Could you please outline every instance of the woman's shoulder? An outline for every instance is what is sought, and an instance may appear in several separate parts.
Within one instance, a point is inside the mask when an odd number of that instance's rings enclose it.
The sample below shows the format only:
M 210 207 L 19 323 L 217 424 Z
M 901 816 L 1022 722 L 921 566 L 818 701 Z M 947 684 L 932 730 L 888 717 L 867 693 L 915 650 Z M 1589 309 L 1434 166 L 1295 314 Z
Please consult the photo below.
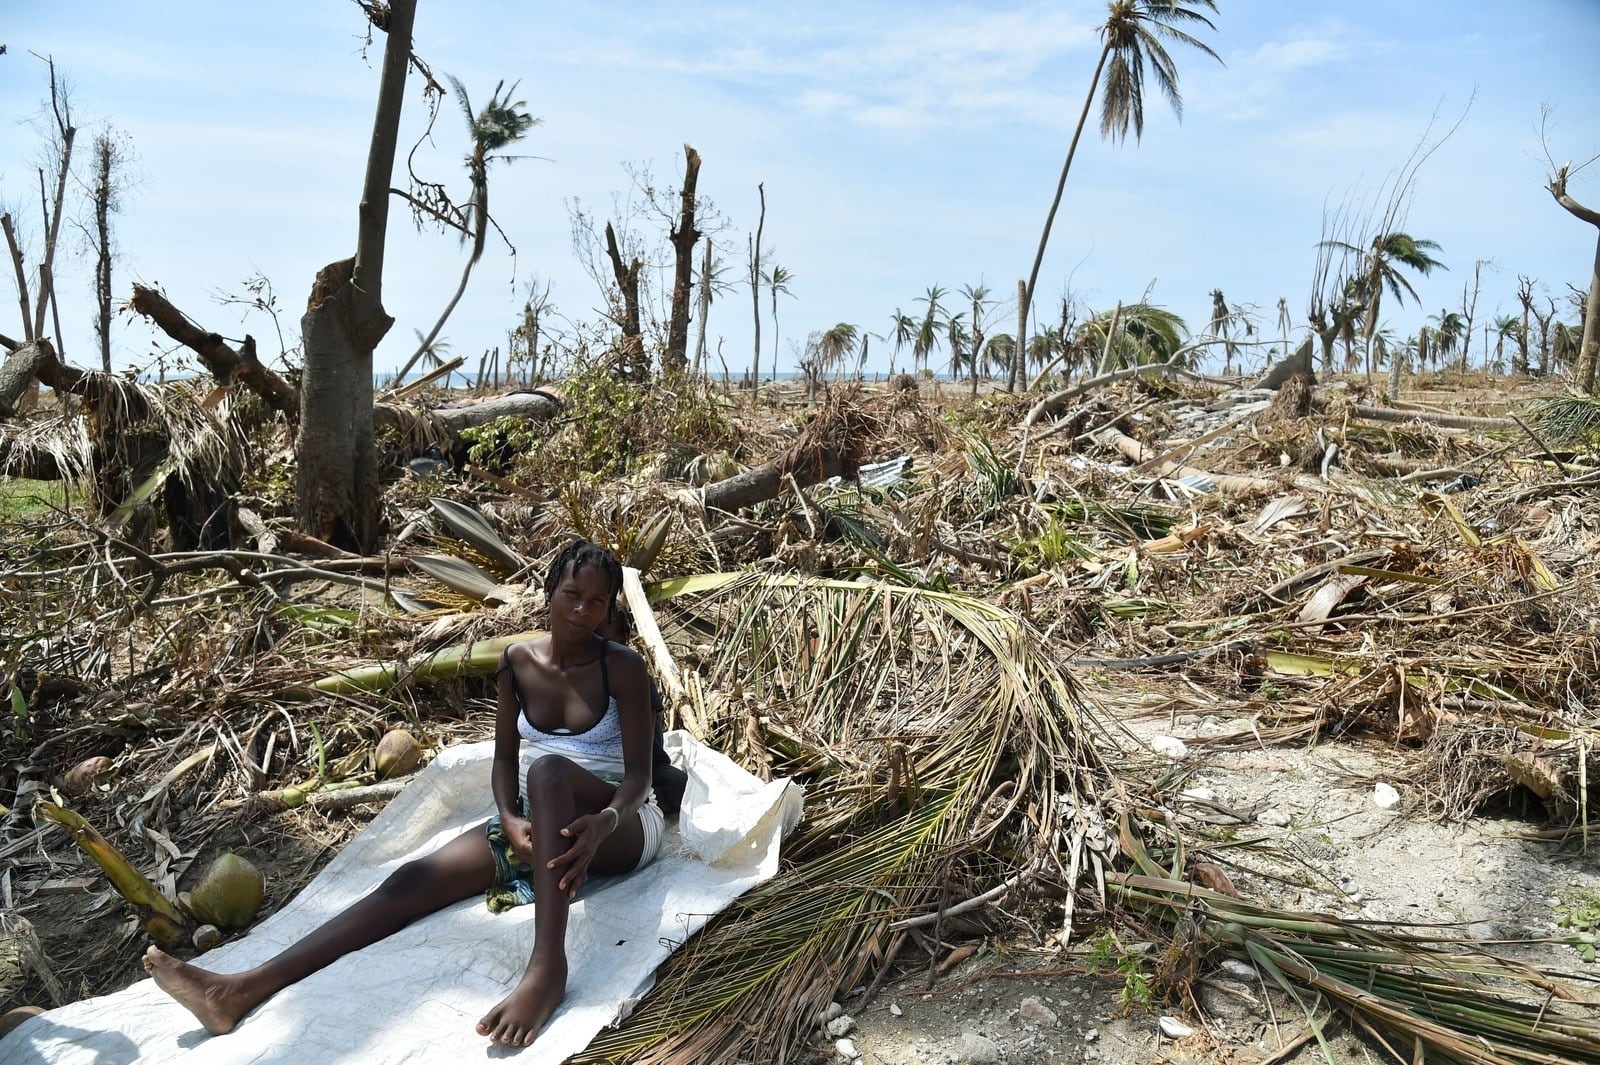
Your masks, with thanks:
M 507 661 L 534 661 L 542 657 L 542 650 L 548 642 L 548 636 L 537 636 L 532 638 L 515 642 L 507 645 L 503 652 L 503 658 Z
M 608 666 L 631 674 L 636 672 L 641 678 L 647 674 L 647 667 L 643 657 L 627 645 L 615 641 L 607 640 L 605 651 Z

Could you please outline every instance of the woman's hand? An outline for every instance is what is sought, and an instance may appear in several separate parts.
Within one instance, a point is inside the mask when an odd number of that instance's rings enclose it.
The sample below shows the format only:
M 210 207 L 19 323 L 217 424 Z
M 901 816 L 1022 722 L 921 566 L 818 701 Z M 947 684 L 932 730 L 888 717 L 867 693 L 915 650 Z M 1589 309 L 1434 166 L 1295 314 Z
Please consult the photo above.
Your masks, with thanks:
M 533 826 L 529 819 L 515 816 L 509 817 L 502 816 L 502 827 L 512 851 L 529 869 L 533 868 L 536 861 L 533 840 Z
M 566 873 L 559 879 L 558 888 L 566 893 L 570 901 L 586 879 L 588 869 L 603 842 L 615 830 L 619 819 L 613 808 L 608 807 L 595 814 L 579 816 L 561 831 L 562 836 L 574 840 L 568 850 L 550 861 L 547 866 L 553 870 L 566 866 Z

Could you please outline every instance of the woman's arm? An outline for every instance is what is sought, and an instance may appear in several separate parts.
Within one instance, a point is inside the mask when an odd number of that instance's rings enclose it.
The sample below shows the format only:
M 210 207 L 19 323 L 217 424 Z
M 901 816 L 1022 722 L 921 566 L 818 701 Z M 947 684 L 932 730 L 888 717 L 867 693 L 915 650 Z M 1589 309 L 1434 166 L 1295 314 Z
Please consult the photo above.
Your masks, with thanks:
M 615 668 L 613 675 L 613 695 L 617 698 L 622 735 L 625 775 L 609 805 L 617 812 L 618 820 L 632 816 L 648 798 L 652 784 L 652 754 L 654 731 L 649 682 L 644 661 L 635 651 L 613 643 Z M 602 809 L 601 815 L 610 818 Z
M 491 774 L 491 791 L 504 829 L 515 853 L 531 866 L 534 860 L 531 836 L 531 824 L 517 813 L 517 802 L 520 792 L 520 754 L 521 738 L 517 721 L 522 712 L 516 689 L 516 674 L 515 661 L 527 652 L 526 644 L 514 644 L 503 653 L 501 668 L 497 672 L 497 708 L 493 758 Z

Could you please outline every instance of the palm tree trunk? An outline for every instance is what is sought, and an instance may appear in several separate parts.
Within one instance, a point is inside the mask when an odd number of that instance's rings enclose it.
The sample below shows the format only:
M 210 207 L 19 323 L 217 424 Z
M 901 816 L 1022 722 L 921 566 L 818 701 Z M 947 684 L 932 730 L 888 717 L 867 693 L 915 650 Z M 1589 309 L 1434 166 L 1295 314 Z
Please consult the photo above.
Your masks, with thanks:
M 1023 308 L 1019 313 L 1019 321 L 1025 322 L 1028 308 L 1031 304 L 1054 220 L 1064 193 L 1065 184 L 1107 59 L 1111 51 L 1111 44 L 1108 40 L 1099 57 L 1084 104 L 1066 155 L 1056 191 L 1043 228 L 1040 241 L 1024 292 Z M 1016 343 L 1018 350 L 1026 350 L 1024 330 L 1019 328 Z
M 364 553 L 374 550 L 380 529 L 378 470 L 373 434 L 373 350 L 394 322 L 382 306 L 382 283 L 389 196 L 411 50 L 416 0 L 391 0 L 379 89 L 359 209 L 358 235 L 354 257 L 329 264 L 318 273 L 301 325 L 304 353 L 300 423 L 296 443 L 296 528 L 326 541 Z
M 694 372 L 697 376 L 705 366 L 707 346 L 707 327 L 709 307 L 711 300 L 712 242 L 708 236 L 705 246 L 698 303 L 698 333 L 694 361 Z

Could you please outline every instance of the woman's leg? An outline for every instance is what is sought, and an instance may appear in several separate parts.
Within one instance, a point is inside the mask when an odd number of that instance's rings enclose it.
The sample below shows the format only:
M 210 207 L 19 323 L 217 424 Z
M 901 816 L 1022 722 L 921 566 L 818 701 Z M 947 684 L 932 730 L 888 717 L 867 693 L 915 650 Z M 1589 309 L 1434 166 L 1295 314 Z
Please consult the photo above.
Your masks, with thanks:
M 152 946 L 142 964 L 160 987 L 192 1012 L 212 1034 L 225 1034 L 249 1011 L 276 992 L 321 969 L 346 954 L 385 938 L 418 918 L 485 891 L 494 879 L 494 867 L 483 826 L 467 831 L 428 856 L 402 865 L 373 891 L 264 964 L 241 973 L 217 974 L 181 961 Z
M 548 868 L 550 860 L 566 852 L 571 841 L 559 833 L 579 815 L 597 813 L 613 798 L 616 788 L 563 757 L 549 756 L 536 760 L 528 774 L 528 795 L 536 860 L 533 865 L 535 920 L 535 942 L 526 971 L 515 989 L 477 1024 L 477 1031 L 498 1043 L 516 1046 L 530 1045 L 563 999 L 567 977 L 565 936 L 570 900 L 557 884 L 564 870 Z M 591 873 L 612 874 L 636 869 L 643 849 L 643 835 L 637 814 L 623 821 L 603 843 L 590 867 Z

